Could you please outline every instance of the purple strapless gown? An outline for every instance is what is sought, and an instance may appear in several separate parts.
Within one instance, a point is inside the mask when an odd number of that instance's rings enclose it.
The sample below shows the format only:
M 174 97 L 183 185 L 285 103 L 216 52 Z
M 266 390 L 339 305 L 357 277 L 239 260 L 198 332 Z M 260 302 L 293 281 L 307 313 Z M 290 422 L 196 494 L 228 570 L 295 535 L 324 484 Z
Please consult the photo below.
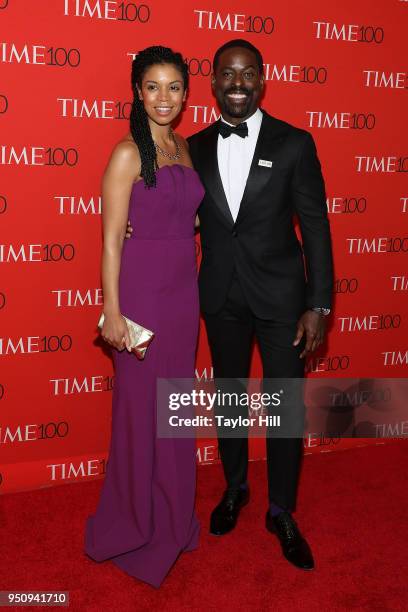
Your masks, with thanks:
M 157 187 L 147 190 L 142 180 L 134 184 L 129 202 L 129 216 L 133 229 L 132 238 L 125 240 L 122 255 L 119 289 L 121 313 L 156 333 L 144 359 L 140 362 L 133 353 L 114 351 L 115 379 L 112 409 L 112 430 L 108 464 L 96 513 L 86 521 L 85 552 L 96 561 L 110 560 L 129 574 L 156 587 L 160 585 L 181 552 L 195 549 L 198 545 L 199 527 L 194 508 L 195 494 L 196 445 L 194 439 L 166 439 L 156 437 L 156 378 L 194 378 L 195 354 L 199 325 L 199 308 L 194 231 L 195 214 L 205 193 L 196 171 L 180 164 L 161 167 L 156 173 Z

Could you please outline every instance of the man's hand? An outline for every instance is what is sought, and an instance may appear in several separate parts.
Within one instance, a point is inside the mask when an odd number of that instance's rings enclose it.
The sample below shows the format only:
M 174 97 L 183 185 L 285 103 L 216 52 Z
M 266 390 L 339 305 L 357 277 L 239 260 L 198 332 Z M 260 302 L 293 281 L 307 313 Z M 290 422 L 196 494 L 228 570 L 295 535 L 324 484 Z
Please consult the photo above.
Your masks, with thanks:
M 307 310 L 300 318 L 297 325 L 297 331 L 293 346 L 297 346 L 300 342 L 304 334 L 306 334 L 306 345 L 299 357 L 302 358 L 311 353 L 323 343 L 326 325 L 325 316 L 312 310 Z
M 128 219 L 127 225 L 125 237 L 127 239 L 131 237 L 133 230 L 132 226 L 131 225 L 129 220 Z

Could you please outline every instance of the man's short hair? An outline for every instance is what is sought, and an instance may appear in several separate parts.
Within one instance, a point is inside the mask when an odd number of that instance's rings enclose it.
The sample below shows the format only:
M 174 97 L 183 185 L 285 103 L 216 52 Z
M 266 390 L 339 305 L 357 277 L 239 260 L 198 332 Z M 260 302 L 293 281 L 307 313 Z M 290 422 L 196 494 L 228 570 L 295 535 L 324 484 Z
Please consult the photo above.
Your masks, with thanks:
M 246 40 L 242 39 L 236 39 L 229 41 L 216 50 L 213 60 L 213 72 L 216 71 L 221 53 L 230 48 L 240 47 L 247 49 L 251 51 L 255 54 L 258 66 L 259 72 L 261 75 L 263 72 L 263 59 L 260 51 L 253 44 Z

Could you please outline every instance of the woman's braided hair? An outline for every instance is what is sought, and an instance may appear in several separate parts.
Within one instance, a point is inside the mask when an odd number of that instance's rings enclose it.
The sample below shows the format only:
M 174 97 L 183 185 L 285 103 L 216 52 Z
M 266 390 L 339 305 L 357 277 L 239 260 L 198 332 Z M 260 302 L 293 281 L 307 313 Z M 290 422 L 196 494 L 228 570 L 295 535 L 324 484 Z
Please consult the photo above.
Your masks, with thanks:
M 181 54 L 173 51 L 169 48 L 161 46 L 150 46 L 138 53 L 132 63 L 131 82 L 134 97 L 130 117 L 130 131 L 135 142 L 138 147 L 141 159 L 141 175 L 147 188 L 156 187 L 156 171 L 158 167 L 156 153 L 147 114 L 144 108 L 143 101 L 139 99 L 136 84 L 142 90 L 142 79 L 147 69 L 156 64 L 173 64 L 181 73 L 185 90 L 188 86 L 188 67 Z

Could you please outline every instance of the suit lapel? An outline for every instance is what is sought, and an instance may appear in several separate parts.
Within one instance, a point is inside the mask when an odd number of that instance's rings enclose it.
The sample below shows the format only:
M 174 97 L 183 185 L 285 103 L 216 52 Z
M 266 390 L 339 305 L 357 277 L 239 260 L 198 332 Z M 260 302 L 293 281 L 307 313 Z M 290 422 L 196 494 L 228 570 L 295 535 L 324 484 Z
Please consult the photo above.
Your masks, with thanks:
M 282 140 L 283 133 L 280 129 L 276 127 L 276 123 L 272 116 L 268 115 L 265 111 L 262 111 L 263 115 L 262 121 L 247 181 L 236 220 L 236 224 L 241 222 L 251 209 L 251 203 L 255 202 L 258 196 L 262 191 L 271 177 L 272 167 L 259 166 L 259 160 L 273 161 L 273 152 L 274 146 Z
M 218 165 L 217 147 L 218 139 L 218 120 L 213 124 L 212 129 L 208 131 L 202 144 L 203 149 L 203 153 L 200 157 L 200 173 L 205 187 L 208 192 L 220 211 L 228 225 L 232 226 L 234 223 L 223 187 Z

